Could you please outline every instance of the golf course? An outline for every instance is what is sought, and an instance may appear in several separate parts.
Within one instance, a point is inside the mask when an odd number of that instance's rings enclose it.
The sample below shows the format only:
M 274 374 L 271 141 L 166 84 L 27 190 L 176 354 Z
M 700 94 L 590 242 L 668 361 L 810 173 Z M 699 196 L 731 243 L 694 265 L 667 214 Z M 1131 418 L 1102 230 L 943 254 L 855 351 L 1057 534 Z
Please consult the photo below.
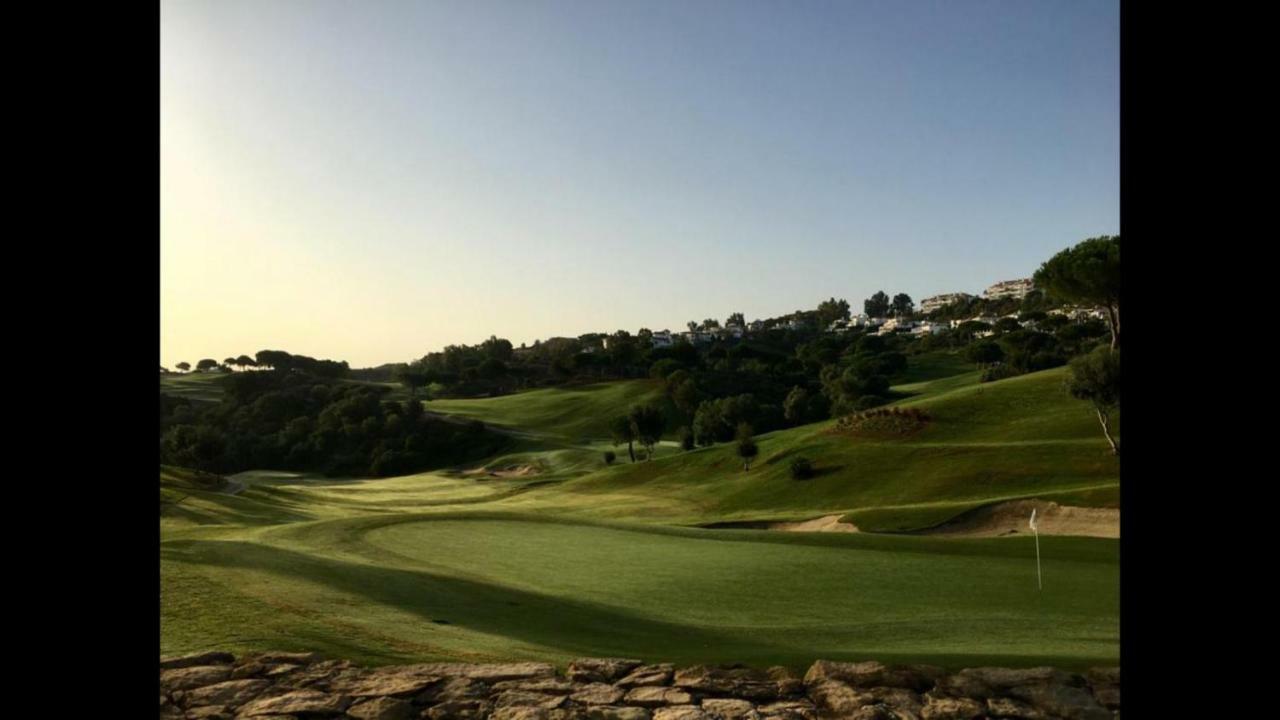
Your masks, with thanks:
M 284 650 L 313 651 L 373 664 L 444 660 L 541 660 L 562 664 L 578 656 L 617 656 L 676 663 L 742 663 L 803 668 L 816 659 L 931 663 L 953 668 L 981 665 L 1083 667 L 1119 663 L 1119 466 L 1089 405 L 1064 391 L 1065 367 L 984 383 L 973 365 L 941 353 L 912 364 L 912 375 L 896 379 L 894 407 L 926 417 L 908 432 L 859 432 L 829 419 L 758 435 L 759 454 L 748 471 L 726 443 L 684 451 L 667 433 L 648 460 L 633 463 L 611 440 L 606 421 L 638 402 L 666 402 L 660 381 L 627 380 L 531 390 L 493 398 L 424 401 L 425 412 L 461 422 L 477 420 L 510 438 L 502 452 L 475 463 L 398 477 L 349 478 L 260 470 L 222 477 L 161 465 L 161 652 Z M 1038 542 L 1043 589 L 1037 588 L 1037 546 L 1024 517 L 995 512 L 1028 502 L 1046 513 Z M 170 390 L 201 401 L 217 401 L 216 386 L 194 378 L 168 381 Z M 781 532 L 770 525 L 827 518 L 845 532 Z M 1091 520 L 1082 534 L 1053 534 L 1051 519 L 1072 513 Z M 813 461 L 813 477 L 795 479 L 788 468 L 798 456 Z M 601 458 L 611 449 L 619 458 L 610 465 Z

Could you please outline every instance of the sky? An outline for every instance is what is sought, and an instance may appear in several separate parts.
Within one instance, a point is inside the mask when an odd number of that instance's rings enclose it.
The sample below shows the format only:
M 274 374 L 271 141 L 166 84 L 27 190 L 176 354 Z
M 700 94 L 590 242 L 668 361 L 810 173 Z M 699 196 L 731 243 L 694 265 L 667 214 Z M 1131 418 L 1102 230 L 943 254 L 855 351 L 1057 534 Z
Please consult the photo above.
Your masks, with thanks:
M 336 2 L 326 0 L 161 0 L 160 336 L 162 366 L 276 349 L 368 367 L 412 360 L 450 344 L 475 344 L 494 334 L 518 345 L 556 336 L 683 327 L 686 322 L 741 312 L 750 320 L 814 308 L 827 297 L 846 298 L 857 312 L 876 290 L 922 297 L 956 290 L 978 294 L 993 282 L 1028 276 L 1049 256 L 1088 237 L 1119 233 L 1119 8 L 1117 0 L 791 0 L 451 0 Z

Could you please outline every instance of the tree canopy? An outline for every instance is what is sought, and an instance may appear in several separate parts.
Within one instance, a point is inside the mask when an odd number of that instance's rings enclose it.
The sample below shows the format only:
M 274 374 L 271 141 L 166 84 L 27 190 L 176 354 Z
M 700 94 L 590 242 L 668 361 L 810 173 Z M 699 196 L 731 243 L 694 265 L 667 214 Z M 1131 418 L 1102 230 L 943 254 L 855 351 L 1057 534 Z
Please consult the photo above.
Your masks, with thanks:
M 1106 309 L 1111 336 L 1111 348 L 1118 348 L 1120 343 L 1120 237 L 1116 235 L 1090 238 L 1056 254 L 1042 265 L 1034 275 L 1034 282 L 1051 296 L 1063 302 L 1102 306 Z

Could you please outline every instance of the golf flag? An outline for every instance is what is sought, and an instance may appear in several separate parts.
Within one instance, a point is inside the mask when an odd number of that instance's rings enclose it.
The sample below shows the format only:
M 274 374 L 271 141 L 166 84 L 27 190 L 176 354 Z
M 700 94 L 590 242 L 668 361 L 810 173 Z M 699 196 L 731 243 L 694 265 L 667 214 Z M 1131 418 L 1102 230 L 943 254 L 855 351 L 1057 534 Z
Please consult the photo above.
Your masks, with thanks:
M 1042 581 L 1040 555 L 1038 541 L 1038 526 L 1036 520 L 1036 511 L 1034 507 L 1029 520 L 1029 525 L 1035 536 L 1037 563 L 1037 571 L 1038 589 L 1042 591 Z

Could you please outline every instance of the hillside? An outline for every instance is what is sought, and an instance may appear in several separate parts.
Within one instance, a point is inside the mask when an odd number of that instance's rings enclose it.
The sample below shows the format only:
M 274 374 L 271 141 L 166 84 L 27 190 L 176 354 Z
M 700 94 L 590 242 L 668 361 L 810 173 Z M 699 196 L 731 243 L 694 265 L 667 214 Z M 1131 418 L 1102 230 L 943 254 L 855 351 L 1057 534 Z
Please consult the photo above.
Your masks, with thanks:
M 484 422 L 570 442 L 584 443 L 609 439 L 608 421 L 618 414 L 624 414 L 631 405 L 657 401 L 666 403 L 659 382 L 652 380 L 631 380 L 531 390 L 494 398 L 450 400 L 434 400 L 427 403 L 427 410 L 478 419 Z
M 938 392 L 923 384 L 915 386 L 918 396 L 900 404 L 927 410 L 934 419 L 915 435 L 899 438 L 859 438 L 834 432 L 834 420 L 758 436 L 760 455 L 750 472 L 744 472 L 729 443 L 668 456 L 644 463 L 615 465 L 503 504 L 516 509 L 551 508 L 596 517 L 644 517 L 661 522 L 689 524 L 758 519 L 800 519 L 837 512 L 846 513 L 862 530 L 895 531 L 932 526 L 980 504 L 1036 495 L 1078 504 L 1114 506 L 1118 500 L 1118 466 L 1086 405 L 1068 397 L 1062 388 L 1065 369 L 1055 369 L 989 384 L 977 384 L 975 376 L 955 387 L 952 377 L 935 381 L 942 389 Z M 813 460 L 818 474 L 808 481 L 790 479 L 789 459 L 802 455 Z
M 162 653 L 217 648 L 237 651 L 272 648 L 314 650 L 374 663 L 458 659 L 541 659 L 560 663 L 579 655 L 624 655 L 678 662 L 741 662 L 802 667 L 815 658 L 930 662 L 953 667 L 988 664 L 1078 667 L 1114 662 L 1118 656 L 1118 540 L 1086 537 L 1041 537 L 1046 593 L 1035 591 L 1035 550 L 1028 536 L 971 539 L 873 533 L 926 527 L 1010 498 L 1045 497 L 1070 505 L 1116 506 L 1119 468 L 1086 405 L 1065 395 L 1061 368 L 982 385 L 965 366 L 943 360 L 893 388 L 933 418 L 910 435 L 850 436 L 828 421 L 758 436 L 760 457 L 746 473 L 727 443 L 686 453 L 666 445 L 654 461 L 605 467 L 600 450 L 611 446 L 598 423 L 634 403 L 660 396 L 656 382 L 636 381 L 532 391 L 493 399 L 430 402 L 428 408 L 478 418 L 524 434 L 515 450 L 471 466 L 385 479 L 334 479 L 294 473 L 250 472 L 231 476 L 225 485 L 187 482 L 181 503 L 162 504 Z M 837 534 L 687 527 L 746 520 L 801 520 L 835 513 L 855 523 L 862 533 Z M 819 474 L 805 481 L 791 480 L 787 462 L 800 453 L 814 460 Z M 162 467 L 162 488 L 184 480 L 181 471 Z

